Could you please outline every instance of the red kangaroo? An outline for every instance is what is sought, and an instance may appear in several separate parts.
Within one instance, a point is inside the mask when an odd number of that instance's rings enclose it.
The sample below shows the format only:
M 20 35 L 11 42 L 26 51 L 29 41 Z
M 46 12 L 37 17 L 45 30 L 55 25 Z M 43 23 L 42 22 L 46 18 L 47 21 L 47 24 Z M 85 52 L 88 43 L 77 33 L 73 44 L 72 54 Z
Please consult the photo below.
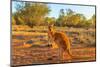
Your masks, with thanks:
M 48 36 L 50 40 L 49 41 L 53 42 L 52 44 L 52 46 L 54 42 L 55 44 L 54 45 L 56 44 L 59 48 L 60 54 L 60 58 L 63 58 L 63 52 L 67 52 L 70 58 L 72 58 L 71 49 L 70 51 L 71 45 L 71 43 L 69 37 L 63 32 L 58 32 L 54 31 L 53 26 L 54 25 L 49 25 L 48 28 Z

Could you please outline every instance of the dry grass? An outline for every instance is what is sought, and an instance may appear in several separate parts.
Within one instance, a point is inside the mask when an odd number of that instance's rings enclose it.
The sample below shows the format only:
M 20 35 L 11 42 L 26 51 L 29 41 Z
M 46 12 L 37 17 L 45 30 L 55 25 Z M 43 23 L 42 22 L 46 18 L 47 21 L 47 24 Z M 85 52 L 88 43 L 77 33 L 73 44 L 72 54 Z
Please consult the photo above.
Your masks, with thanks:
M 34 47 L 36 48 L 32 47 L 30 48 L 15 48 L 17 49 L 14 48 L 12 53 L 13 57 L 12 56 L 13 63 L 11 64 L 16 65 L 20 65 L 35 64 L 40 64 L 51 63 L 55 63 L 68 62 L 72 62 L 87 61 L 95 61 L 96 60 L 95 57 L 95 48 L 80 48 L 76 49 L 78 48 L 71 49 L 72 53 L 72 54 L 74 57 L 74 59 L 69 60 L 67 55 L 64 55 L 64 59 L 61 61 L 60 62 L 59 54 L 59 50 L 58 49 L 54 49 L 47 47 Z
M 95 42 L 95 29 L 88 29 L 74 28 L 70 28 L 70 29 L 66 27 L 60 27 L 62 28 L 56 27 L 56 31 L 62 31 L 66 33 L 70 38 L 72 42 L 71 48 L 72 54 L 74 57 L 74 58 L 69 60 L 68 55 L 66 54 L 64 54 L 64 58 L 61 62 L 60 60 L 59 53 L 59 49 L 57 48 L 53 48 L 49 45 L 48 45 L 47 28 L 45 27 L 35 27 L 32 29 L 33 28 L 23 27 L 23 28 L 22 30 L 22 26 L 18 27 L 18 29 L 19 30 L 13 30 L 18 26 L 14 26 L 16 27 L 13 27 L 12 36 L 12 62 L 13 60 L 12 65 L 19 65 L 36 64 L 52 63 L 56 63 L 71 62 L 88 61 L 93 61 L 97 60 L 94 58 L 96 57 L 95 54 L 96 53 L 95 50 L 96 50 L 95 45 L 96 45 Z M 21 27 L 21 31 L 20 29 Z M 26 28 L 28 29 L 25 29 Z

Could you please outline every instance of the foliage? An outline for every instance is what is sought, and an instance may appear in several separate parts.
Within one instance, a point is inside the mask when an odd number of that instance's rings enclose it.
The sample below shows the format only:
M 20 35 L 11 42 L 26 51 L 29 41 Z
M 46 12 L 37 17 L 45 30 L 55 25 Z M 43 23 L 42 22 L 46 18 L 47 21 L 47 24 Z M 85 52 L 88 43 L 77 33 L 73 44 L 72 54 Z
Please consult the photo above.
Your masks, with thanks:
M 44 22 L 48 24 L 55 24 L 56 23 L 56 19 L 54 17 L 50 18 L 51 17 L 46 17 Z
M 91 16 L 93 17 L 88 20 L 86 18 L 83 14 L 77 13 L 71 10 L 72 9 L 67 9 L 65 13 L 64 14 L 64 9 L 61 9 L 59 14 L 60 14 L 58 19 L 57 20 L 57 24 L 58 26 L 62 26 L 75 27 L 92 27 L 90 26 L 94 27 L 95 25 L 95 15 Z
M 26 2 L 22 2 L 18 4 L 17 3 L 16 10 L 17 10 L 14 14 L 13 12 L 12 20 L 12 24 L 23 25 L 27 25 L 31 27 L 36 26 L 44 26 L 50 23 L 57 25 L 55 26 L 60 26 L 64 27 L 62 26 L 75 27 L 91 27 L 95 28 L 96 21 L 95 14 L 89 19 L 86 18 L 83 14 L 77 13 L 70 9 L 60 9 L 59 13 L 57 14 L 59 14 L 58 18 L 52 17 L 48 17 L 49 14 L 52 9 L 49 8 L 46 4 L 40 3 L 32 3 Z
M 16 12 L 17 16 L 16 15 L 16 20 L 18 20 L 18 25 L 19 23 L 24 21 L 24 23 L 31 27 L 33 27 L 33 25 L 42 25 L 40 24 L 44 22 L 44 18 L 49 12 L 50 11 L 48 7 L 47 6 L 47 5 L 40 3 L 31 3 L 25 2 L 27 3 L 23 3 L 20 5 L 20 3 L 18 8 L 17 6 L 18 11 Z M 21 6 L 22 4 L 25 6 Z
M 13 15 L 12 18 L 12 24 L 15 25 L 16 23 L 16 21 Z

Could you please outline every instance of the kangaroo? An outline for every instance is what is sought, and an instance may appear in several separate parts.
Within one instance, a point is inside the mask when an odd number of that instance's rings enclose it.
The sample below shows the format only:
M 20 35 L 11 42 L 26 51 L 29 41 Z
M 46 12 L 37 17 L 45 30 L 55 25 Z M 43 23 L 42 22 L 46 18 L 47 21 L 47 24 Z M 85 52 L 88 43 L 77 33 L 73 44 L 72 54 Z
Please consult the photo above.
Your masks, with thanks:
M 54 29 L 53 29 L 53 25 L 50 25 L 48 26 L 48 36 L 50 40 L 48 40 L 52 42 L 55 43 L 54 45 L 56 44 L 58 47 L 60 52 L 60 58 L 63 59 L 63 52 L 65 52 L 66 53 L 67 52 L 70 58 L 72 58 L 71 50 L 70 49 L 71 48 L 71 43 L 69 37 L 64 32 L 56 32 L 56 31 L 54 31 Z M 52 44 L 53 45 L 53 44 Z

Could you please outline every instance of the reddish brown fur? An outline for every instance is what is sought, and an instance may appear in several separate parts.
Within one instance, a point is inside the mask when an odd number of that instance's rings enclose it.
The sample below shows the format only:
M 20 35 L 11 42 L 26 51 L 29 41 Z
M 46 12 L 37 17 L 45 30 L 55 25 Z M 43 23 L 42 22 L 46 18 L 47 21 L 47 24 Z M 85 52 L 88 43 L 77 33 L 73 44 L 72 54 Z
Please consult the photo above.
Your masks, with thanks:
M 48 32 L 49 37 L 51 41 L 56 43 L 61 50 L 60 49 L 62 56 L 63 54 L 63 52 L 67 52 L 70 57 L 72 57 L 70 49 L 71 45 L 71 43 L 68 36 L 63 32 L 57 32 L 53 30 L 55 29 L 51 28 L 54 26 L 48 26 L 49 31 Z

